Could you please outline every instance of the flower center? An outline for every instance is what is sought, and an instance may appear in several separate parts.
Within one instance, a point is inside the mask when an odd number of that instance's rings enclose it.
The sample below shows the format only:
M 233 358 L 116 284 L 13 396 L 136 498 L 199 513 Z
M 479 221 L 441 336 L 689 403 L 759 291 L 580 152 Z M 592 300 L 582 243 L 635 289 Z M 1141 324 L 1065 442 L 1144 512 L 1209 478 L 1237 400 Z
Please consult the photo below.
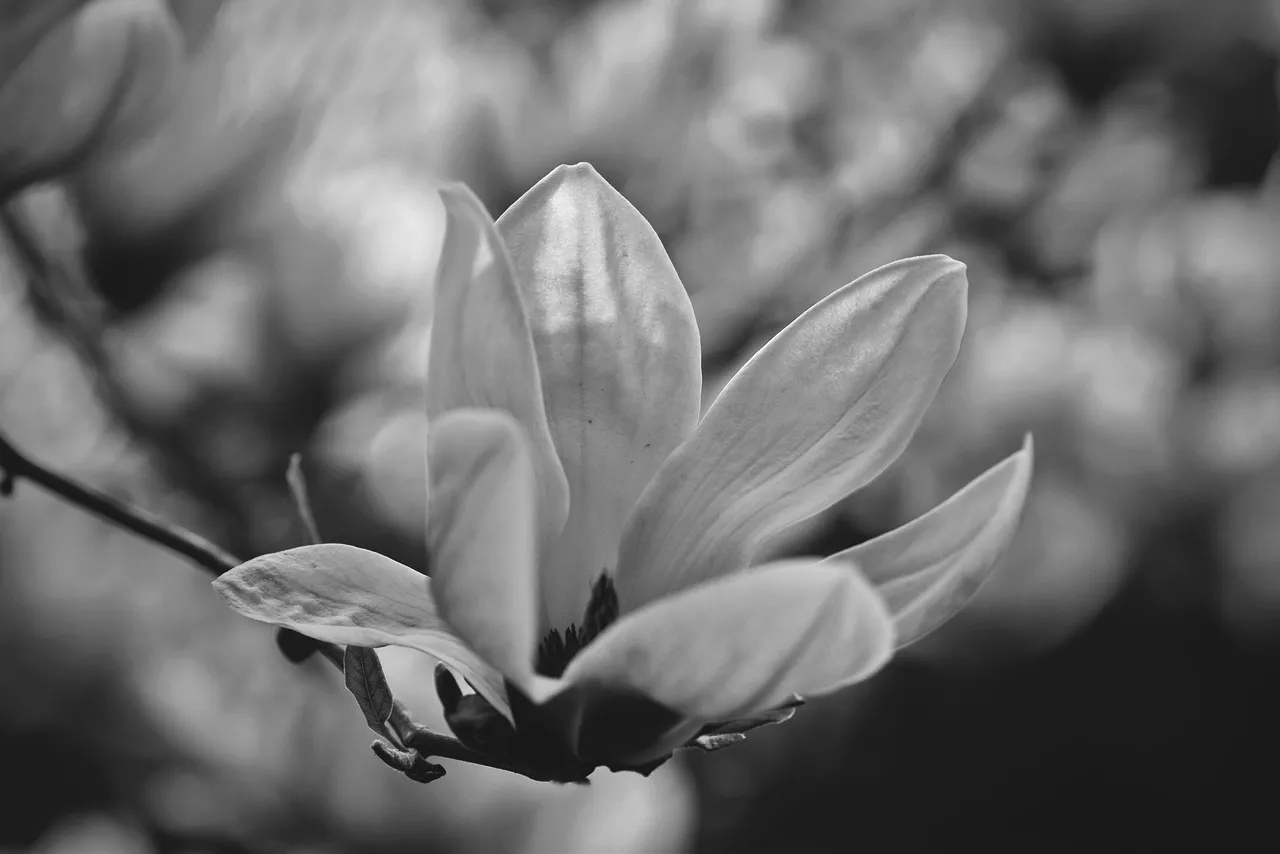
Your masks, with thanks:
M 563 634 L 557 629 L 550 630 L 540 644 L 536 654 L 535 669 L 539 674 L 549 677 L 560 677 L 572 659 L 605 629 L 617 619 L 619 606 L 616 592 L 607 572 L 603 572 L 592 586 L 590 597 L 581 626 L 572 624 L 564 630 Z

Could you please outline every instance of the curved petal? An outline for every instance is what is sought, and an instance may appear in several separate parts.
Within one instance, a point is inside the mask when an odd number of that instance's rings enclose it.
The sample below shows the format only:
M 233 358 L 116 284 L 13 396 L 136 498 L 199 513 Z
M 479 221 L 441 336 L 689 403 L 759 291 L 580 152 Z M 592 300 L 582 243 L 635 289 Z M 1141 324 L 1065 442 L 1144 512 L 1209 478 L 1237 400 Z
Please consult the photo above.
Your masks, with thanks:
M 551 431 L 570 484 L 570 515 L 543 582 L 552 627 L 562 628 L 581 617 L 593 581 L 616 562 L 618 540 L 627 514 L 664 457 L 691 432 L 698 417 L 701 379 L 699 338 L 691 303 L 659 239 L 642 215 L 587 164 L 557 168 L 528 192 L 497 220 L 499 229 L 514 258 L 533 332 Z
M 624 610 L 681 588 L 749 565 L 758 546 L 772 534 L 829 506 L 872 480 L 904 450 L 957 354 L 965 325 L 967 285 L 963 265 L 943 255 L 898 261 L 872 271 L 813 306 L 759 350 L 728 383 L 690 439 L 666 461 L 641 498 L 623 536 L 617 586 Z
M 418 649 L 455 669 L 510 720 L 511 714 L 501 674 L 467 646 L 439 616 L 428 579 L 412 569 L 375 552 L 340 544 L 318 544 L 260 556 L 227 572 L 212 582 L 214 587 L 230 607 L 248 618 L 291 629 L 323 642 L 370 647 L 394 645 Z
M 895 623 L 899 649 L 929 634 L 955 615 L 976 593 L 1006 551 L 1014 535 L 1029 488 L 1033 466 L 1033 443 L 1028 435 L 1021 450 L 990 469 L 928 513 L 888 533 L 834 555 L 829 561 L 855 564 L 885 599 Z
M 505 410 L 516 418 L 528 437 L 537 476 L 539 543 L 546 550 L 560 533 L 568 513 L 569 491 L 548 425 L 533 340 L 510 259 L 491 219 L 476 195 L 460 184 L 441 189 L 447 224 L 436 289 L 427 381 L 428 413 L 433 418 L 455 407 L 490 407 Z
M 594 684 L 637 692 L 695 720 L 714 721 L 747 716 L 839 682 L 850 682 L 870 676 L 888 660 L 893 648 L 893 626 L 883 601 L 852 566 L 819 565 L 810 560 L 791 559 L 767 564 L 702 584 L 645 606 L 621 618 L 575 658 L 564 673 L 564 683 L 571 688 Z
M 536 543 L 534 513 L 534 475 L 525 437 L 515 419 L 500 410 L 461 409 L 450 412 L 432 422 L 428 437 L 431 508 L 427 539 L 433 590 L 440 614 L 466 644 L 519 685 L 528 684 L 532 674 L 534 653 L 538 636 Z

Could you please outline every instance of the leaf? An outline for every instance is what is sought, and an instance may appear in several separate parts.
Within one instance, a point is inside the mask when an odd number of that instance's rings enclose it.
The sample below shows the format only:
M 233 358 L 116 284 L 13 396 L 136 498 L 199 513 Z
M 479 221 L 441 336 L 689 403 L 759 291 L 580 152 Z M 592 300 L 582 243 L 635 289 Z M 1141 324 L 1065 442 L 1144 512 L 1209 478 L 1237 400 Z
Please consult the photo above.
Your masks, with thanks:
M 345 647 L 344 660 L 345 685 L 356 698 L 368 724 L 375 733 L 389 740 L 395 740 L 386 724 L 392 712 L 393 699 L 377 654 L 372 648 L 349 646 Z

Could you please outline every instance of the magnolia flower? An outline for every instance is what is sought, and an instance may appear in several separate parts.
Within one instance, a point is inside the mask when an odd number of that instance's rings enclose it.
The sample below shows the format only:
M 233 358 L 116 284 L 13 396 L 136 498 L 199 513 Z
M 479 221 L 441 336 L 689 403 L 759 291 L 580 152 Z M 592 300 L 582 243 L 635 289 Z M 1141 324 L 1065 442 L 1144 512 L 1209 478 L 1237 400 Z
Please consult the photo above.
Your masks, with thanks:
M 700 339 L 690 301 L 658 237 L 640 213 L 586 164 L 555 169 L 495 222 L 465 187 L 442 190 L 448 224 L 436 292 L 428 378 L 429 578 L 384 556 L 346 545 L 322 544 L 257 557 L 214 582 L 230 606 L 247 616 L 338 644 L 411 646 L 443 662 L 476 690 L 465 698 L 450 676 L 436 683 L 457 735 L 481 749 L 582 774 L 599 765 L 646 770 L 701 732 L 748 729 L 796 696 L 822 694 L 868 678 L 900 648 L 936 628 L 967 601 L 1007 548 L 1026 497 L 1032 466 L 1031 441 L 937 508 L 896 530 L 830 557 L 756 563 L 756 554 L 772 535 L 844 498 L 875 478 L 903 451 L 957 355 L 966 318 L 966 268 L 946 256 L 917 257 L 883 266 L 832 293 L 779 333 L 740 369 L 701 418 Z

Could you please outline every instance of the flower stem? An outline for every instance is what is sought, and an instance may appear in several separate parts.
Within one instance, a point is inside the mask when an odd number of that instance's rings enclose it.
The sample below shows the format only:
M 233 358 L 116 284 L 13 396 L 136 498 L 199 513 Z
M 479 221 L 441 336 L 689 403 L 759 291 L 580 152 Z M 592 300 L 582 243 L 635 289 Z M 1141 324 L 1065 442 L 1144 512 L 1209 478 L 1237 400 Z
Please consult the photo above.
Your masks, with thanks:
M 190 531 L 92 488 L 80 484 L 47 468 L 22 453 L 0 432 L 0 495 L 11 495 L 18 480 L 26 480 L 60 497 L 69 503 L 182 556 L 216 576 L 232 569 L 242 562 L 230 553 Z M 424 758 L 439 757 L 495 768 L 539 780 L 551 779 L 536 769 L 512 765 L 469 748 L 458 740 L 417 724 L 405 706 L 396 700 L 388 723 L 392 731 L 405 747 L 418 751 Z M 341 672 L 343 668 L 343 650 L 336 644 L 316 642 L 317 650 Z

